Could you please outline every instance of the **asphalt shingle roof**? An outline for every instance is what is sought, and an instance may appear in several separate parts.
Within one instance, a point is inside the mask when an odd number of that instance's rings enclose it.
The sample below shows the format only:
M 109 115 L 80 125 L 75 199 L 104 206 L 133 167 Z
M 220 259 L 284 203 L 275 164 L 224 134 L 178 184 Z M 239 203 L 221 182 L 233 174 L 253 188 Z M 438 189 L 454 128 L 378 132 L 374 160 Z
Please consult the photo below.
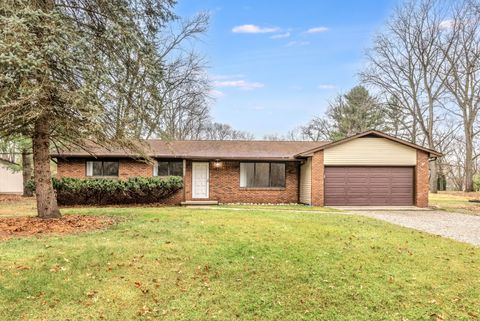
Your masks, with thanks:
M 145 141 L 147 145 L 145 149 L 146 154 L 151 157 L 168 158 L 205 159 L 265 159 L 269 160 L 282 159 L 295 159 L 295 155 L 326 144 L 329 142 L 295 141 L 231 141 L 227 140 L 221 141 L 201 140 L 179 141 L 154 140 Z M 52 157 L 87 157 L 91 156 L 100 157 L 124 157 L 139 156 L 131 152 L 121 149 L 115 149 L 95 147 L 89 149 L 89 152 L 81 150 L 75 150 L 63 151 L 52 155 Z

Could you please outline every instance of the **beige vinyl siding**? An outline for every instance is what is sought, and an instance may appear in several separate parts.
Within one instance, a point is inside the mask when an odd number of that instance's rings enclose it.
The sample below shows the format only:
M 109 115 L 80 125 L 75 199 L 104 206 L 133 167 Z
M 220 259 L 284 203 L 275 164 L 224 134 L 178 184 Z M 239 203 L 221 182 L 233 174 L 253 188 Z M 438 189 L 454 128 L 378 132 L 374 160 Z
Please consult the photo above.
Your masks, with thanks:
M 23 177 L 21 171 L 17 172 L 13 172 L 6 164 L 0 163 L 0 194 L 4 193 L 9 194 L 7 193 L 19 194 L 23 193 Z
M 416 165 L 416 151 L 415 149 L 393 141 L 383 138 L 359 138 L 324 150 L 324 164 L 327 165 Z
M 300 190 L 299 197 L 300 203 L 309 204 L 311 204 L 311 166 L 312 160 L 311 162 L 311 157 L 309 157 L 304 164 L 301 165 L 300 170 Z

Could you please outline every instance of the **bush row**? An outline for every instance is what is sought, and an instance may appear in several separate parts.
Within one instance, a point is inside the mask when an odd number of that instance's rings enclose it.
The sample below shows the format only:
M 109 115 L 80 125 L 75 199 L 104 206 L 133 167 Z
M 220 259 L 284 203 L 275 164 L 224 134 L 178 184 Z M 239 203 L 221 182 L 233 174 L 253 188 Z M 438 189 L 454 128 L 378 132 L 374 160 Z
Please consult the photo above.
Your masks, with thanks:
M 132 204 L 136 203 L 140 204 L 161 202 L 166 198 L 172 195 L 183 187 L 183 181 L 181 177 L 173 176 L 163 178 L 157 177 L 133 177 L 126 180 L 119 180 L 99 178 L 87 179 L 63 178 L 60 179 L 52 178 L 54 188 L 57 196 L 57 200 L 60 205 L 97 205 L 120 204 Z M 31 187 L 34 188 L 34 183 L 30 182 Z

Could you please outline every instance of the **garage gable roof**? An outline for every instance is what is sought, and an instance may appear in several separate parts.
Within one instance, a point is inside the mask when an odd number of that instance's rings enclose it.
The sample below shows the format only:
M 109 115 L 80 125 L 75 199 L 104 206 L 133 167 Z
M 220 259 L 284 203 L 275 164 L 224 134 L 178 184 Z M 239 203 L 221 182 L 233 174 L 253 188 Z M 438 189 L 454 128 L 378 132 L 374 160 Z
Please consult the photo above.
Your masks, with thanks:
M 384 138 L 410 147 L 415 149 L 424 151 L 428 153 L 432 157 L 439 157 L 443 155 L 436 151 L 395 137 L 376 130 L 369 130 L 364 132 L 339 140 L 326 144 L 317 147 L 298 154 L 297 153 L 296 157 L 305 157 L 310 156 L 314 153 L 318 151 L 322 150 L 342 144 L 358 138 L 366 137 L 371 136 L 375 137 Z

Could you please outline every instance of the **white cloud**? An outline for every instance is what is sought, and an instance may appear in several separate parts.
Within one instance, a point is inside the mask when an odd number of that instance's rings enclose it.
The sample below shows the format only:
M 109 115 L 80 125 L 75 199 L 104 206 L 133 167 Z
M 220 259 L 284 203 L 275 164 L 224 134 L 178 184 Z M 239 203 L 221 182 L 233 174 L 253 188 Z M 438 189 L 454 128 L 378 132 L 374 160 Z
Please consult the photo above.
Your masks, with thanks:
M 455 21 L 452 19 L 448 19 L 440 22 L 439 27 L 440 29 L 445 30 L 452 29 L 454 25 Z
M 278 32 L 280 29 L 276 27 L 261 27 L 256 25 L 250 24 L 246 24 L 244 25 L 236 26 L 232 28 L 232 32 L 237 33 L 251 33 L 255 34 L 260 33 L 269 33 Z
M 310 44 L 310 42 L 308 41 L 291 41 L 286 44 L 287 47 L 300 46 L 305 46 Z
M 210 90 L 210 96 L 216 98 L 220 98 L 225 96 L 225 92 L 224 94 L 222 91 L 214 89 Z
M 329 28 L 322 26 L 321 27 L 317 27 L 311 28 L 306 31 L 306 33 L 320 33 L 324 32 L 329 31 Z
M 331 84 L 321 84 L 317 87 L 320 89 L 325 90 L 332 90 L 338 88 L 335 85 Z
M 238 88 L 246 90 L 250 90 L 262 88 L 264 87 L 264 83 L 254 82 L 250 82 L 243 80 L 229 80 L 225 81 L 215 81 L 214 84 L 215 87 L 225 87 Z
M 270 37 L 272 39 L 281 39 L 290 37 L 291 33 L 289 32 L 285 32 L 287 33 L 277 34 Z

